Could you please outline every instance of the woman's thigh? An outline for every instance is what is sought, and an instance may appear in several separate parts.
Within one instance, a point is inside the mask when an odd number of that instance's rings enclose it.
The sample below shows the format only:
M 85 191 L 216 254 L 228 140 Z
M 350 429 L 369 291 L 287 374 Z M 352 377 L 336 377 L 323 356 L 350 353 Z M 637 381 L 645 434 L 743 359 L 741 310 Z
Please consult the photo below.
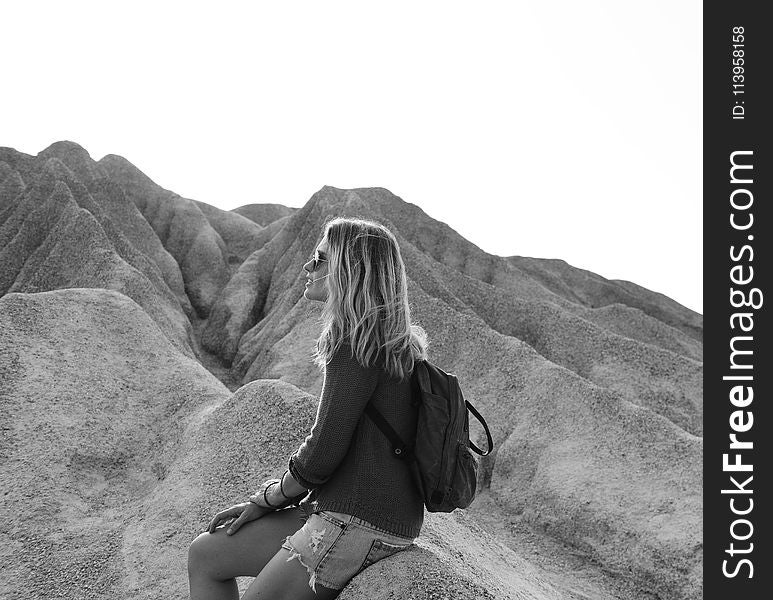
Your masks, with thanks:
M 199 535 L 190 545 L 188 557 L 188 570 L 198 574 L 204 574 L 213 579 L 221 581 L 239 576 L 256 576 L 278 551 L 285 539 L 304 525 L 304 513 L 298 507 L 269 513 L 258 519 L 242 525 L 237 532 L 231 535 L 226 534 L 227 525 L 219 528 L 212 534 L 205 532 Z
M 326 600 L 335 598 L 354 576 L 369 565 L 407 548 L 412 544 L 414 538 L 405 538 L 380 530 L 371 524 L 351 515 L 327 511 L 311 515 L 303 527 L 293 534 L 259 574 L 244 595 L 244 600 L 262 600 L 268 598 L 275 600 L 295 599 L 300 600 Z

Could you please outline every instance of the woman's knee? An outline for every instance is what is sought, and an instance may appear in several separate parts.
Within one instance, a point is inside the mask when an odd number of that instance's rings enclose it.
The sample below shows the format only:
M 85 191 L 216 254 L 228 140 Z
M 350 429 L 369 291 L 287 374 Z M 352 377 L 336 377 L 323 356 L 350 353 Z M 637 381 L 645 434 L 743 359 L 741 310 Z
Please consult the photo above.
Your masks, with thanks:
M 212 566 L 213 560 L 217 555 L 214 542 L 214 535 L 207 532 L 203 532 L 190 543 L 188 550 L 188 569 L 189 573 L 194 572 L 198 574 L 208 571 L 207 567 Z
M 267 532 L 265 524 L 258 521 L 245 523 L 234 535 L 227 535 L 225 528 L 220 528 L 211 534 L 207 532 L 202 533 L 191 542 L 188 549 L 188 574 L 196 577 L 205 576 L 210 579 L 222 581 L 240 575 L 255 575 L 275 553 L 280 543 L 271 543 L 271 532 Z
M 245 523 L 234 535 L 226 535 L 226 528 L 219 528 L 212 534 L 206 532 L 201 534 L 190 543 L 188 550 L 188 571 L 190 577 L 201 577 L 221 581 L 241 575 L 255 576 L 276 553 L 287 536 L 296 532 L 303 524 L 297 511 L 289 511 L 271 513 L 259 519 Z

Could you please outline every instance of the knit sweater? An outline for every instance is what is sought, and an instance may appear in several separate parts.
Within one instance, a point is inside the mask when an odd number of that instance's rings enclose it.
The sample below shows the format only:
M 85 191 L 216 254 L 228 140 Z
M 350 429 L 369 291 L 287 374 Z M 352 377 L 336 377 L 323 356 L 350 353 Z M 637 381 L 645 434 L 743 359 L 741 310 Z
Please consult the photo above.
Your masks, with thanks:
M 409 378 L 402 380 L 392 377 L 381 367 L 363 367 L 352 355 L 351 345 L 343 344 L 326 366 L 323 387 L 315 421 L 308 436 L 289 460 L 289 471 L 298 482 L 313 491 L 299 504 L 307 514 L 328 510 L 354 515 L 392 534 L 413 538 L 419 535 L 424 516 L 423 500 L 413 481 L 407 464 L 394 455 L 389 440 L 363 411 L 370 399 L 403 440 L 410 441 L 416 430 L 416 410 L 411 405 L 411 388 Z

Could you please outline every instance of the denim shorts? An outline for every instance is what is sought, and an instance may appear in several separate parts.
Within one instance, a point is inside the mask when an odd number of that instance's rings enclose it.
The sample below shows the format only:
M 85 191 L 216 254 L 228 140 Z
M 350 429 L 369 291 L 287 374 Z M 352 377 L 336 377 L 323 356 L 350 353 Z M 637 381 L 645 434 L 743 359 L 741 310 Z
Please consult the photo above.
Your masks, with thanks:
M 294 534 L 286 538 L 281 547 L 291 552 L 288 561 L 297 558 L 310 574 L 309 585 L 316 594 L 315 583 L 330 589 L 342 589 L 354 576 L 367 567 L 376 562 L 411 546 L 413 539 L 394 535 L 354 516 L 338 512 L 323 511 L 310 515 L 305 524 Z

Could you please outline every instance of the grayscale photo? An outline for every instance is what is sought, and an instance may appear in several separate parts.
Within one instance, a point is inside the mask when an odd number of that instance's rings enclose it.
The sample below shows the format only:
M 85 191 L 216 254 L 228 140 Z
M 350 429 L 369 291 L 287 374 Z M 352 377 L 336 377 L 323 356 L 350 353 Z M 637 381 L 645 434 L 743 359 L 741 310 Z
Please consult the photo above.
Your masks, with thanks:
M 703 350 L 701 136 L 701 3 L 684 0 L 629 4 L 611 0 L 487 2 L 159 2 L 107 3 L 77 1 L 15 3 L 3 9 L 4 88 L 0 100 L 0 596 L 4 599 L 259 600 L 697 600 L 703 597 Z

